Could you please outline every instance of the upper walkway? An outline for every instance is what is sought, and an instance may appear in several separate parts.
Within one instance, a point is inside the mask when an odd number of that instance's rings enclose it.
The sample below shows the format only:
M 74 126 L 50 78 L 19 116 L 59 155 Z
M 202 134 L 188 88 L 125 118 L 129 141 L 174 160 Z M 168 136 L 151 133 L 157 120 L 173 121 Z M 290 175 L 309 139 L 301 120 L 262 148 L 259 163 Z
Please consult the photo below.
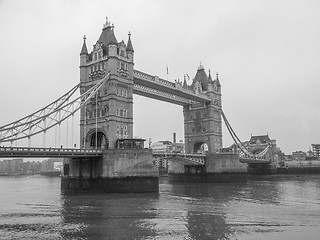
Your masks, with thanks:
M 183 88 L 182 83 L 178 82 L 173 83 L 169 81 L 160 78 L 156 76 L 153 76 L 143 72 L 134 69 L 134 87 L 133 91 L 135 94 L 155 99 L 175 104 L 183 106 L 185 105 L 189 105 L 196 102 L 206 103 L 211 101 L 209 97 L 205 94 L 201 93 L 195 93 L 188 89 Z

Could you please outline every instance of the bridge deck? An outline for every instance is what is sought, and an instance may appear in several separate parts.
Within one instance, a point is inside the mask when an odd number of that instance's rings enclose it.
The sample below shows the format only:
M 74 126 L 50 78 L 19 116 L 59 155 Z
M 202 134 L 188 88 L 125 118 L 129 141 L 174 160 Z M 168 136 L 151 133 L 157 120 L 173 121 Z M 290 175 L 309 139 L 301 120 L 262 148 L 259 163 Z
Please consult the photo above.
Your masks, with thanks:
M 191 154 L 173 153 L 153 153 L 153 157 L 155 158 L 159 158 L 168 159 L 168 160 L 178 162 L 189 165 L 204 165 L 206 156 L 203 154 Z
M 241 156 L 239 160 L 241 163 L 254 164 L 269 164 L 270 162 L 270 160 L 268 159 L 264 159 L 248 158 L 241 158 Z
M 96 150 L 78 149 L 56 148 L 45 148 L 13 147 L 0 147 L 0 158 L 15 158 L 19 157 L 24 158 L 45 158 L 49 157 L 52 158 L 75 157 L 98 157 L 102 156 L 102 150 Z

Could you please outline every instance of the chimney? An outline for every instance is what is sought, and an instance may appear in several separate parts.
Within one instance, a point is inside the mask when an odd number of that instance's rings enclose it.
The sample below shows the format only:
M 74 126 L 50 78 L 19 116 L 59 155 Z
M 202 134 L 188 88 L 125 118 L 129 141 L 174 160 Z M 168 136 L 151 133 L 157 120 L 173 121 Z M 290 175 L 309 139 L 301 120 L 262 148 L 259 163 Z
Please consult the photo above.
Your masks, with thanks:
M 174 131 L 173 136 L 173 143 L 176 143 L 176 133 Z

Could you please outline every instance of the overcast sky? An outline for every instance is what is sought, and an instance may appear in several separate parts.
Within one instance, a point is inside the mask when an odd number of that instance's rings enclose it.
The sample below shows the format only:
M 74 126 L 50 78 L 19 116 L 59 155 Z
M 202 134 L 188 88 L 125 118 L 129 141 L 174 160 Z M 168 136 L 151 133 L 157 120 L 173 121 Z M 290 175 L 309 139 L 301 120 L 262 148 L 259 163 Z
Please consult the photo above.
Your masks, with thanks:
M 182 79 L 184 74 L 194 77 L 200 62 L 204 65 L 206 71 L 219 72 L 220 81 L 222 86 L 222 99 L 223 109 L 229 121 L 242 141 L 248 140 L 251 135 L 269 134 L 270 138 L 277 140 L 277 145 L 287 154 L 297 150 L 308 151 L 312 143 L 320 143 L 320 0 L 259 1 L 255 0 L 247 1 L 205 0 L 191 1 L 152 1 L 148 0 L 134 1 L 88 1 L 0 0 L 0 60 L 1 92 L 0 96 L 1 126 L 35 111 L 58 98 L 79 82 L 79 55 L 85 34 L 87 38 L 87 44 L 89 52 L 99 38 L 106 15 L 114 23 L 117 40 L 126 42 L 130 31 L 135 54 L 135 69 L 166 78 L 166 65 L 169 69 L 169 80 Z M 176 131 L 178 140 L 183 139 L 183 122 L 182 107 L 141 97 L 134 96 L 134 135 L 145 138 L 151 137 L 153 142 L 160 140 L 172 140 L 172 133 Z M 225 144 L 230 145 L 232 140 L 223 129 Z

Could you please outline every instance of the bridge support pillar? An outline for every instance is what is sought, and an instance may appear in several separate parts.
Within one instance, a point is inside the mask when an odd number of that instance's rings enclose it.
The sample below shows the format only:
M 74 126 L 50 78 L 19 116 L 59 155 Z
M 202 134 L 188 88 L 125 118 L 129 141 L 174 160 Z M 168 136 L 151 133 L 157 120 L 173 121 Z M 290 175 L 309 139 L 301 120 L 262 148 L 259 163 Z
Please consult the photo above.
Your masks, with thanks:
M 240 163 L 238 154 L 227 154 L 211 154 L 206 156 L 205 165 L 184 165 L 183 163 L 173 162 L 170 163 L 168 168 L 169 178 L 170 181 L 201 182 L 233 182 L 246 181 L 247 177 L 247 164 Z
M 64 159 L 63 164 L 64 168 L 63 175 L 61 179 L 61 189 L 63 193 L 92 192 L 112 193 L 123 192 L 137 192 L 141 193 L 146 192 L 159 192 L 159 174 L 152 162 L 152 152 L 148 149 L 111 149 L 103 151 L 103 156 L 99 158 L 68 158 Z

